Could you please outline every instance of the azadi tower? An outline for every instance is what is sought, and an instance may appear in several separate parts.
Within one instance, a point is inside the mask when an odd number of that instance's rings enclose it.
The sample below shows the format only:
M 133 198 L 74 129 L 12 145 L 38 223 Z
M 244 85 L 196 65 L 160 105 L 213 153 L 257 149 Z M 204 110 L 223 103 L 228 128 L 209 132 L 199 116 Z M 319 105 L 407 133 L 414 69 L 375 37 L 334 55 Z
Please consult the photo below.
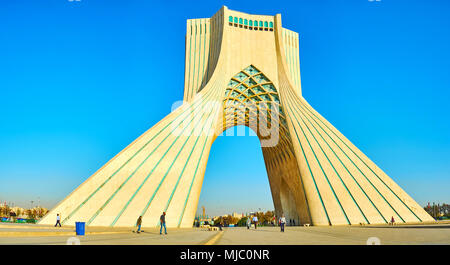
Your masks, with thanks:
M 102 226 L 123 227 L 135 225 L 137 218 L 142 214 L 144 227 L 155 227 L 159 225 L 159 217 L 165 210 L 168 227 L 192 227 L 211 147 L 217 136 L 227 129 L 237 125 L 249 126 L 259 137 L 267 171 L 276 214 L 284 214 L 287 219 L 295 219 L 297 224 L 326 225 L 384 224 L 393 217 L 397 223 L 434 221 L 420 206 L 388 176 L 302 98 L 299 62 L 299 34 L 282 27 L 281 15 L 271 16 L 248 14 L 231 10 L 224 6 L 211 18 L 187 20 L 184 97 L 184 103 L 143 134 L 103 166 L 62 201 L 41 220 L 40 224 L 54 224 L 58 212 L 64 225 L 73 225 L 77 221 L 85 222 L 89 226 Z M 236 163 L 245 163 L 246 158 L 236 153 Z

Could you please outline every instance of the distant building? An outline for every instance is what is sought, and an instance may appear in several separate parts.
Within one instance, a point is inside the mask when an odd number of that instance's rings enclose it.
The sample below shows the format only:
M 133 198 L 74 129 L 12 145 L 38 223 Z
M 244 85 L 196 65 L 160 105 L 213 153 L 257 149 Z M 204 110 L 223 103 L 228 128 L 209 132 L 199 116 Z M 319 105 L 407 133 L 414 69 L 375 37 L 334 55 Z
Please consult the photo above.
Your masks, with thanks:
M 235 212 L 233 212 L 232 216 L 238 218 L 243 218 L 244 216 L 244 214 L 240 214 Z

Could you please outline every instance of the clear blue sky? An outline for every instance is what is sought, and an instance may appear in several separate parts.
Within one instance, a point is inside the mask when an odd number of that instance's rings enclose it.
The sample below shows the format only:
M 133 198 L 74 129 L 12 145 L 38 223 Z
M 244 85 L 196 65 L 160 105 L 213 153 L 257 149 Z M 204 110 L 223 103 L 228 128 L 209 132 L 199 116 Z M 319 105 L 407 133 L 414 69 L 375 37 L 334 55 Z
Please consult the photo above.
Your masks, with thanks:
M 256 14 L 282 14 L 283 26 L 300 34 L 300 58 L 303 95 L 312 105 L 422 205 L 428 202 L 450 202 L 450 2 L 445 0 L 439 1 L 383 0 L 374 3 L 367 0 L 341 1 L 178 1 L 82 0 L 76 3 L 66 0 L 28 1 L 2 0 L 0 7 L 0 198 L 26 207 L 39 197 L 43 206 L 52 207 L 133 140 L 169 113 L 173 102 L 183 98 L 185 27 L 186 19 L 211 17 L 223 4 L 235 10 Z M 273 208 L 261 150 L 256 137 L 220 137 L 212 148 L 199 205 L 205 205 L 209 214 Z M 236 149 L 246 158 L 234 167 L 226 166 L 234 161 Z

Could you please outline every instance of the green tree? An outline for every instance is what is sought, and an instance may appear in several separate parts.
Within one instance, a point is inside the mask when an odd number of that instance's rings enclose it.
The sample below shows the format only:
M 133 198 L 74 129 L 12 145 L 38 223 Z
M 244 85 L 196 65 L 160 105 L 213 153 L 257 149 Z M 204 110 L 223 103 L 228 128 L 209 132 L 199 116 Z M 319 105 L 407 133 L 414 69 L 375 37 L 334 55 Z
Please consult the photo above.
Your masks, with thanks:
M 241 218 L 237 223 L 237 226 L 243 227 L 247 225 L 247 219 L 250 217 L 245 217 Z
M 42 218 L 46 213 L 44 208 L 40 207 L 37 209 L 37 216 L 38 218 Z
M 274 215 L 274 211 L 267 211 L 264 215 L 264 223 L 266 224 L 270 224 L 273 219 Z
M 4 207 L 5 211 L 5 215 L 9 217 L 10 215 L 11 208 L 7 205 Z
M 239 218 L 228 215 L 230 216 L 221 216 L 217 218 L 214 220 L 214 224 L 217 225 L 218 225 L 221 221 L 222 225 L 228 224 L 228 225 L 232 224 L 234 225 L 238 223 L 239 219 Z
M 35 219 L 36 215 L 36 211 L 34 209 L 30 209 L 26 211 L 26 213 L 28 217 L 28 219 Z

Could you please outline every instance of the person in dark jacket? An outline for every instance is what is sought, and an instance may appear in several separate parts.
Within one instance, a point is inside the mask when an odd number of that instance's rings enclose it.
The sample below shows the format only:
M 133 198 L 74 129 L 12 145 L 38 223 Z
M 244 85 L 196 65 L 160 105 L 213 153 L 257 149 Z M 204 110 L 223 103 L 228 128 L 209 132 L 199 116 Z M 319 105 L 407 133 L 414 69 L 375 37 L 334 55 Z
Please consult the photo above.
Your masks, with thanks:
M 218 226 L 221 232 L 223 230 L 222 227 L 223 227 L 223 223 L 222 219 L 220 219 L 218 225 Z
M 162 228 L 164 227 L 165 234 L 167 234 L 166 225 L 166 223 L 165 218 L 166 214 L 164 211 L 160 218 L 161 227 L 160 228 L 160 234 L 162 234 Z
M 142 216 L 139 216 L 139 218 L 137 220 L 136 226 L 138 227 L 137 232 L 138 233 L 140 233 L 141 229 L 142 220 Z

